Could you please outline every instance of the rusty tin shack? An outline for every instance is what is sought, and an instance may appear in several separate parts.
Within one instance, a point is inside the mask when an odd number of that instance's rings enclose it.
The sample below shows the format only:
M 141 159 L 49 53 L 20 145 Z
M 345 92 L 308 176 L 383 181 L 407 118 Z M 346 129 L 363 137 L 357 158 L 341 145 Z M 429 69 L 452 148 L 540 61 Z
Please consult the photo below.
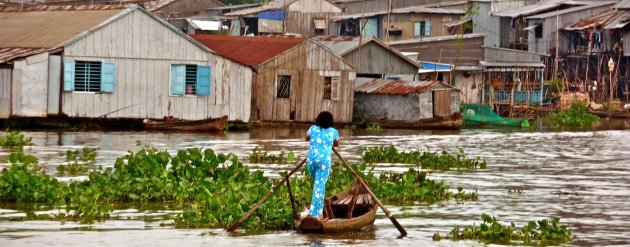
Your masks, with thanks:
M 169 115 L 180 119 L 195 120 L 228 115 L 230 120 L 249 121 L 252 69 L 217 55 L 164 21 L 154 14 L 137 5 L 127 7 L 110 5 L 77 6 L 44 6 L 24 8 L 0 8 L 0 112 L 0 118 L 17 117 L 43 118 L 48 116 L 65 115 L 72 117 L 97 119 L 139 119 L 152 118 L 159 119 Z
M 346 123 L 352 121 L 353 88 L 356 72 L 355 68 L 348 62 L 315 40 L 311 39 L 278 37 L 253 37 L 209 35 L 193 35 L 192 37 L 209 48 L 218 53 L 253 68 L 254 72 L 252 86 L 252 108 L 251 121 L 281 121 L 312 122 L 320 111 L 329 111 L 333 113 L 336 123 Z
M 443 129 L 459 129 L 462 125 L 462 116 L 460 112 L 460 91 L 444 83 L 435 81 L 418 81 L 390 80 L 359 78 L 355 90 L 354 118 L 360 122 L 379 124 L 381 126 L 387 127 L 410 128 Z

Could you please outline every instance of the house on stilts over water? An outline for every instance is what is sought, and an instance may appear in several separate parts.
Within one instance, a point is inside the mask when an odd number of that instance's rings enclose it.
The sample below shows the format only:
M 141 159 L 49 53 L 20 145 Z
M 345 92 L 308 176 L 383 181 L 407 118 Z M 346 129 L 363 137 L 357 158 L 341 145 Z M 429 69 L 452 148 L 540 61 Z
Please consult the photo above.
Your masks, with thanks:
M 0 7 L 0 94 L 0 118 L 35 118 L 40 119 L 53 116 L 67 116 L 72 118 L 108 120 L 117 119 L 161 119 L 167 116 L 188 120 L 199 120 L 227 115 L 231 121 L 249 121 L 250 111 L 252 69 L 216 54 L 139 5 L 122 6 L 106 5 L 77 6 L 44 6 L 21 8 Z

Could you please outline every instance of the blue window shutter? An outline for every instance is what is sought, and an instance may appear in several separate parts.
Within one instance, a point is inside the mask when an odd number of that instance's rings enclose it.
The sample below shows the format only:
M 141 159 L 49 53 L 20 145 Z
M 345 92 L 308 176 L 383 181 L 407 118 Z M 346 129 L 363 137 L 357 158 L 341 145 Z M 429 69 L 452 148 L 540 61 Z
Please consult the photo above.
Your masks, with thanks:
M 184 65 L 171 65 L 171 94 L 174 95 L 184 95 L 185 90 L 185 86 L 186 66 Z
M 421 36 L 421 22 L 415 22 L 414 25 L 414 36 L 416 37 Z
M 205 96 L 210 95 L 211 75 L 211 68 L 208 66 L 198 66 L 197 68 L 196 83 L 196 94 L 201 96 Z
M 74 91 L 75 75 L 75 62 L 72 60 L 65 60 L 64 63 L 64 74 L 63 78 L 64 86 L 64 91 L 69 92 L 70 92 Z
M 425 36 L 431 36 L 431 23 L 428 21 L 426 21 L 425 24 Z
M 115 64 L 113 63 L 108 62 L 104 62 L 102 63 L 101 72 L 101 90 L 102 92 L 113 93 L 115 88 Z

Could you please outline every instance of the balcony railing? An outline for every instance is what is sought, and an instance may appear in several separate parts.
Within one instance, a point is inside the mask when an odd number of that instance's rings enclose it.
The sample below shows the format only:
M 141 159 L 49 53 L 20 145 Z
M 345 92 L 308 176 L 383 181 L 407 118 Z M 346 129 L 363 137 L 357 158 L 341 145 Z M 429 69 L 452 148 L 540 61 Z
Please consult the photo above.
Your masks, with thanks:
M 539 91 L 512 91 L 494 91 L 494 104 L 519 104 L 523 103 L 536 104 L 540 104 L 542 101 L 542 93 Z M 490 96 L 489 91 L 485 91 L 484 94 L 485 102 L 489 102 Z

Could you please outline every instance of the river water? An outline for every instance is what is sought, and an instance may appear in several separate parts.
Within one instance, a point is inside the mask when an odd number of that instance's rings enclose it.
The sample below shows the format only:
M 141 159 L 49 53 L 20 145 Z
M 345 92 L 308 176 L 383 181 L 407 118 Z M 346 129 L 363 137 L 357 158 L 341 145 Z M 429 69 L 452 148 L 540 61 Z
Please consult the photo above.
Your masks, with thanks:
M 18 205 L 0 205 L 0 246 L 45 246 L 49 245 L 80 246 L 110 245 L 115 246 L 208 246 L 221 245 L 256 246 L 327 246 L 331 245 L 410 246 L 466 246 L 483 244 L 472 241 L 432 241 L 431 236 L 437 232 L 445 235 L 455 225 L 479 224 L 482 212 L 493 215 L 503 223 L 513 222 L 521 226 L 528 221 L 560 216 L 561 223 L 569 225 L 577 239 L 569 244 L 581 246 L 630 244 L 630 164 L 630 131 L 620 130 L 629 126 L 625 123 L 615 130 L 568 132 L 539 127 L 534 130 L 468 129 L 457 131 L 382 130 L 377 132 L 340 129 L 342 144 L 339 150 L 347 159 L 356 161 L 365 146 L 394 145 L 400 148 L 442 150 L 457 152 L 461 149 L 470 157 L 478 156 L 488 161 L 488 168 L 470 172 L 430 172 L 429 179 L 443 181 L 453 190 L 461 185 L 466 191 L 475 190 L 479 193 L 479 201 L 459 203 L 448 201 L 437 204 L 400 207 L 386 206 L 409 232 L 409 237 L 399 240 L 397 230 L 379 210 L 374 231 L 342 235 L 303 235 L 290 231 L 278 231 L 255 234 L 229 234 L 219 229 L 175 229 L 160 226 L 160 216 L 172 211 L 128 209 L 113 212 L 116 219 L 90 225 L 73 222 L 41 221 L 9 221 L 24 214 Z M 137 150 L 136 141 L 174 152 L 185 147 L 211 148 L 219 152 L 232 152 L 244 158 L 257 146 L 266 151 L 275 152 L 291 150 L 303 158 L 309 145 L 302 140 L 306 128 L 268 128 L 224 134 L 158 133 L 150 132 L 22 132 L 33 138 L 34 146 L 25 148 L 25 152 L 36 155 L 51 175 L 57 176 L 55 166 L 64 163 L 65 151 L 86 147 L 97 148 L 97 163 L 107 166 L 130 150 Z M 287 169 L 288 165 L 250 165 L 272 177 L 280 170 Z M 378 164 L 378 170 L 405 171 L 409 166 L 401 164 Z M 0 160 L 7 156 L 8 151 L 0 149 Z M 84 179 L 80 177 L 60 177 L 61 180 Z M 523 193 L 510 193 L 516 189 Z

